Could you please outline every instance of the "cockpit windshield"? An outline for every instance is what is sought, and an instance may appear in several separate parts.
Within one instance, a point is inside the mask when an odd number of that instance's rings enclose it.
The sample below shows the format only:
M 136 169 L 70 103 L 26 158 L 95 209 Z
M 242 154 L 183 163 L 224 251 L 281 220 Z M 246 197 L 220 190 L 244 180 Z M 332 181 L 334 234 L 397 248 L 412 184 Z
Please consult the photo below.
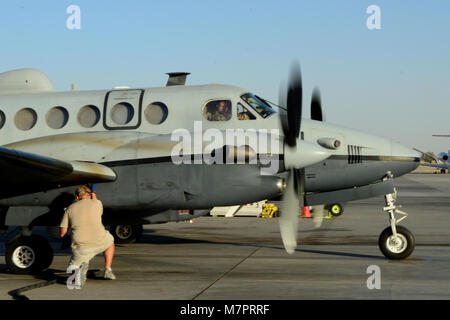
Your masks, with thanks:
M 271 107 L 259 98 L 251 93 L 247 93 L 241 96 L 241 98 L 250 106 L 264 118 L 266 118 L 276 112 L 271 108 Z

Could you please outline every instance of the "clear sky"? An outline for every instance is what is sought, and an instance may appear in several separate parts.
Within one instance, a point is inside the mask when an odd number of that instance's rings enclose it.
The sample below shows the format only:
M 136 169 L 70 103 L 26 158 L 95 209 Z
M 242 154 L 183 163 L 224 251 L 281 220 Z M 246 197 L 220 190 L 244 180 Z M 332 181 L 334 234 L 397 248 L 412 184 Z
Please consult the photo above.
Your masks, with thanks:
M 304 117 L 309 117 L 309 100 L 313 87 L 317 85 L 321 89 L 323 106 L 327 121 L 391 138 L 406 145 L 428 151 L 438 152 L 450 149 L 450 138 L 434 138 L 432 134 L 450 134 L 450 1 L 350 0 L 286 1 L 246 0 L 208 1 L 204 0 L 140 1 L 78 1 L 74 0 L 34 1 L 2 1 L 0 6 L 1 72 L 17 68 L 30 67 L 39 69 L 49 76 L 57 90 L 69 90 L 71 83 L 76 83 L 79 90 L 112 88 L 117 85 L 136 87 L 164 86 L 167 79 L 166 72 L 177 71 L 192 72 L 187 84 L 224 83 L 238 85 L 272 101 L 277 101 L 280 82 L 286 78 L 291 61 L 297 58 L 301 63 L 305 94 L 304 101 Z M 69 30 L 65 24 L 70 15 L 66 11 L 70 5 L 78 5 L 81 11 L 81 30 Z M 370 15 L 365 10 L 371 5 L 378 5 L 381 11 L 381 30 L 368 30 L 366 22 Z

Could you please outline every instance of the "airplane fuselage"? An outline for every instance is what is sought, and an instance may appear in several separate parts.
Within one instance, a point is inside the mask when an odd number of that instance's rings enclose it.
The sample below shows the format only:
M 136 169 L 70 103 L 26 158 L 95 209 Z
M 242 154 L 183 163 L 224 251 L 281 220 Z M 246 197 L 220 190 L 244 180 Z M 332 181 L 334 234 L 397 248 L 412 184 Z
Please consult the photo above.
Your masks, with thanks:
M 0 146 L 63 160 L 74 160 L 94 162 L 110 166 L 119 176 L 115 182 L 98 184 L 98 193 L 108 211 L 136 211 L 147 215 L 169 209 L 204 209 L 216 206 L 232 205 L 273 198 L 282 193 L 283 159 L 282 131 L 277 113 L 264 118 L 241 97 L 249 91 L 237 87 L 224 85 L 206 85 L 202 86 L 179 86 L 156 88 L 88 91 L 53 92 L 28 94 L 0 95 L 0 107 L 4 120 L 0 130 Z M 330 151 L 331 155 L 328 159 L 306 168 L 305 192 L 329 191 L 366 185 L 378 181 L 390 170 L 396 177 L 416 169 L 419 159 L 415 152 L 393 141 L 324 122 L 303 119 L 301 128 L 303 140 L 315 143 L 322 138 L 331 138 L 339 140 L 340 146 Z M 184 163 L 178 166 L 173 163 L 173 150 L 181 141 L 173 138 L 173 132 L 180 128 L 194 136 L 199 127 L 201 137 L 211 129 L 224 134 L 229 129 L 240 129 L 247 133 L 253 130 L 268 131 L 269 148 L 260 153 L 280 156 L 279 166 L 274 174 L 262 174 L 258 164 L 228 164 Z M 60 194 L 74 191 L 74 186 L 62 186 L 52 190 L 0 200 L 1 206 L 50 206 Z M 206 119 L 205 110 L 209 103 L 217 100 L 231 101 L 231 118 L 223 121 L 213 121 Z M 192 145 L 192 153 L 199 149 L 202 154 L 211 141 L 202 138 L 200 147 Z M 238 105 L 243 106 L 252 119 L 245 120 L 238 117 Z

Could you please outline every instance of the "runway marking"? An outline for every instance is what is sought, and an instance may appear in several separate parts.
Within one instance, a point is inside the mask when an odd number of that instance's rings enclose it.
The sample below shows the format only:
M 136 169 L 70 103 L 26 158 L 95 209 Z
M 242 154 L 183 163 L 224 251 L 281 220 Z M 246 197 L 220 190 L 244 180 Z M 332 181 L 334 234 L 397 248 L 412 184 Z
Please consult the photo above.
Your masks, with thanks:
M 220 276 L 213 282 L 208 286 L 192 298 L 192 300 L 195 300 L 197 298 L 216 283 L 227 275 L 231 272 L 241 264 L 254 254 L 259 250 L 262 248 L 258 248 L 253 251 L 246 257 L 243 259 L 230 269 Z

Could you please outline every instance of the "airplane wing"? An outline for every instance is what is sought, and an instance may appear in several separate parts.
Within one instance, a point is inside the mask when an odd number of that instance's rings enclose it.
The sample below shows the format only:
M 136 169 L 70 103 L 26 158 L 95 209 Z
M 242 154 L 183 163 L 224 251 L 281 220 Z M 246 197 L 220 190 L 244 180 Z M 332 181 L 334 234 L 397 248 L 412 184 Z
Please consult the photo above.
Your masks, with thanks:
M 4 147 L 0 147 L 0 174 L 1 178 L 0 191 L 0 199 L 36 192 L 48 190 L 64 186 L 69 186 L 87 183 L 110 182 L 115 181 L 117 177 L 114 171 L 108 167 L 97 163 L 77 161 L 64 161 Z
M 441 163 L 443 164 L 437 163 L 422 163 L 419 165 L 423 166 L 427 166 L 440 168 L 447 169 L 449 168 L 449 165 L 446 163 Z

